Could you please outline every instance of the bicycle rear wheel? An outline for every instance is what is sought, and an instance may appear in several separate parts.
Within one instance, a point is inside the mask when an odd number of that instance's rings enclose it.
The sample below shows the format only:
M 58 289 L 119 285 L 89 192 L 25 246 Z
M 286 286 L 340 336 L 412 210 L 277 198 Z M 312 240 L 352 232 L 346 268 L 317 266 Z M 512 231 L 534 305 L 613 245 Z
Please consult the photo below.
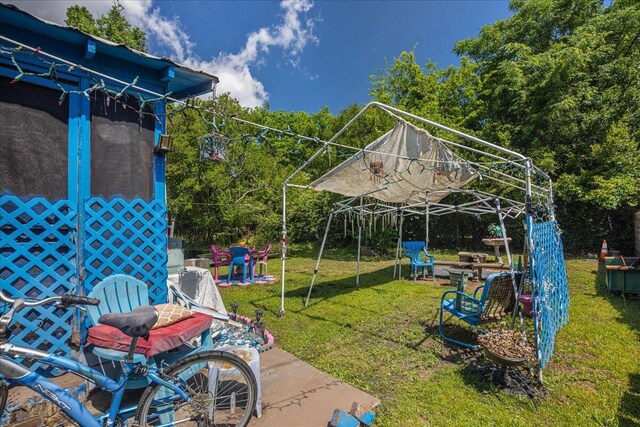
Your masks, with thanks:
M 207 351 L 190 356 L 171 365 L 163 374 L 163 379 L 179 387 L 190 398 L 186 401 L 177 393 L 165 386 L 155 384 L 147 388 L 141 397 L 136 413 L 136 423 L 141 426 L 168 426 L 173 425 L 201 427 L 206 426 L 244 427 L 248 424 L 256 404 L 257 392 L 256 380 L 249 366 L 240 358 L 230 353 L 219 351 Z

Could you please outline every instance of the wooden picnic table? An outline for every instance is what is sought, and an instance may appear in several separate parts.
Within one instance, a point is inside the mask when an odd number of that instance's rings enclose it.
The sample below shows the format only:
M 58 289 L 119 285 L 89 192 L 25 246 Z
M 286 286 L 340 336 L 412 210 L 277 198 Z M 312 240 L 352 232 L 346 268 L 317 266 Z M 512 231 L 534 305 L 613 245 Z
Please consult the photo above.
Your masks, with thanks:
M 509 266 L 507 264 L 497 263 L 480 263 L 464 261 L 442 261 L 436 260 L 434 265 L 441 266 L 446 266 L 470 270 L 472 271 L 472 278 L 473 282 L 482 280 L 482 273 L 484 268 L 490 269 L 509 270 Z

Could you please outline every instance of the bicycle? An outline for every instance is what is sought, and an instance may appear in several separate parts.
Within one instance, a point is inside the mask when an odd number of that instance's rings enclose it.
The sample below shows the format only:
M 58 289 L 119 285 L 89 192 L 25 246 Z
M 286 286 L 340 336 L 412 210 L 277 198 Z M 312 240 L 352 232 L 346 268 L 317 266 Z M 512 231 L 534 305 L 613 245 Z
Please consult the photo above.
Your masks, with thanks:
M 86 305 L 98 305 L 100 300 L 72 295 L 66 295 L 28 301 L 22 298 L 12 299 L 0 290 L 0 301 L 11 304 L 11 309 L 0 317 L 0 415 L 4 410 L 9 386 L 21 385 L 30 388 L 60 408 L 66 416 L 82 427 L 123 426 L 165 426 L 182 425 L 202 427 L 207 426 L 230 426 L 243 427 L 248 424 L 255 406 L 257 387 L 255 378 L 249 366 L 239 357 L 222 351 L 208 350 L 193 354 L 166 367 L 155 368 L 133 360 L 138 338 L 146 336 L 157 320 L 157 311 L 151 306 L 142 306 L 128 313 L 114 313 L 102 316 L 100 322 L 117 328 L 133 339 L 128 352 L 121 362 L 121 373 L 117 381 L 77 361 L 54 354 L 15 345 L 8 342 L 9 327 L 16 312 L 23 308 L 54 303 L 63 308 Z M 108 411 L 95 416 L 78 400 L 58 385 L 7 356 L 40 362 L 76 374 L 113 395 Z M 137 404 L 121 407 L 128 378 L 142 375 L 151 383 L 143 392 Z

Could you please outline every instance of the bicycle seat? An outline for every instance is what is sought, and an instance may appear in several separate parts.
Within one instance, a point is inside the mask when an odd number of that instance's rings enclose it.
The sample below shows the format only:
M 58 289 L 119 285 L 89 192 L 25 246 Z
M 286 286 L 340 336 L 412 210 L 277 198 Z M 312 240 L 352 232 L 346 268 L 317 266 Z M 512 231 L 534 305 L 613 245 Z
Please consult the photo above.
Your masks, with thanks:
M 98 320 L 99 323 L 117 328 L 123 333 L 130 337 L 147 337 L 151 328 L 154 326 L 158 318 L 158 313 L 155 307 L 151 306 L 141 306 L 136 308 L 132 311 L 127 313 L 110 313 L 102 315 Z

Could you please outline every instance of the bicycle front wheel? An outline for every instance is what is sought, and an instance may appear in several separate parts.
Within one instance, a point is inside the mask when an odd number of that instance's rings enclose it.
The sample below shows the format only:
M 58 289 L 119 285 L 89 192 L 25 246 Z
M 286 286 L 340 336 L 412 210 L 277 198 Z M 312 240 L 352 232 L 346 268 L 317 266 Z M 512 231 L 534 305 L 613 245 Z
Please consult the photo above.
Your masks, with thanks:
M 136 413 L 137 426 L 170 426 L 174 425 L 200 427 L 207 426 L 243 427 L 248 424 L 256 404 L 257 392 L 256 380 L 249 366 L 240 358 L 228 352 L 216 351 L 207 351 L 187 357 L 173 364 L 162 374 L 164 380 L 176 386 L 186 394 L 187 399 L 168 387 L 158 384 L 154 384 L 147 388 L 141 397 Z

